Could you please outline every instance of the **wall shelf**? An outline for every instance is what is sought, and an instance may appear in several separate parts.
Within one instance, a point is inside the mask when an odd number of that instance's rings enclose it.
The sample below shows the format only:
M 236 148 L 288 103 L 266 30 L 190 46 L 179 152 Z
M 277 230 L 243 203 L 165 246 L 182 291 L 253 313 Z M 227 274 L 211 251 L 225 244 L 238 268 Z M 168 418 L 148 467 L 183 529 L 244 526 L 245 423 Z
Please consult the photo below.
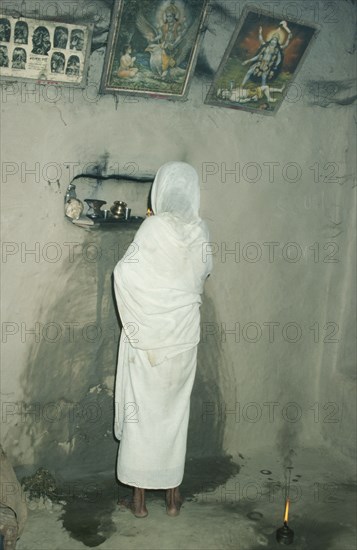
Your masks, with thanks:
M 78 227 L 91 230 L 106 229 L 117 229 L 124 230 L 137 229 L 146 218 L 136 216 L 132 217 L 127 220 L 103 219 L 92 219 L 86 216 L 83 216 L 77 220 L 73 220 L 67 217 L 68 220 Z

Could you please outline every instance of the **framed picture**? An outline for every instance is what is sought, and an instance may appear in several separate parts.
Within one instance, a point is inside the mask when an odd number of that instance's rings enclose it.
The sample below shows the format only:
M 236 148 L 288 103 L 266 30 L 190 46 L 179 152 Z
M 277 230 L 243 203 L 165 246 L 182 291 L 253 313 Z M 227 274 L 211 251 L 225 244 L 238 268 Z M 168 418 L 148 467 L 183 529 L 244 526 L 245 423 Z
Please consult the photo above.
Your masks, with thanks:
M 111 28 L 109 36 L 101 87 L 101 91 L 111 93 L 139 94 L 147 96 L 180 99 L 185 97 L 194 69 L 204 22 L 207 12 L 208 0 L 116 0 L 114 8 Z
M 268 114 L 275 114 L 279 108 L 306 55 L 317 28 L 311 25 L 289 19 L 285 20 L 277 16 L 273 17 L 266 12 L 249 8 L 243 11 L 242 16 L 235 30 L 207 95 L 205 102 L 207 104 Z
M 33 19 L 23 17 L 15 18 L 8 15 L 4 16 L 0 14 L 0 78 L 8 80 L 35 80 L 39 83 L 53 82 L 81 87 L 85 86 L 86 75 L 91 43 L 92 26 L 86 26 L 45 20 Z

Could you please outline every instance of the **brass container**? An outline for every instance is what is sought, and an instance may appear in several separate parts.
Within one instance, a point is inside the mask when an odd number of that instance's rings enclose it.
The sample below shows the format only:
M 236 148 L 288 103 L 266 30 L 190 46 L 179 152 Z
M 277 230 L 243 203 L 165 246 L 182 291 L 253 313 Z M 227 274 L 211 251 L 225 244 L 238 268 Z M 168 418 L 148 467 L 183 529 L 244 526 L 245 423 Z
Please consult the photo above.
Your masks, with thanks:
M 122 201 L 115 201 L 113 205 L 111 206 L 110 210 L 113 217 L 117 219 L 126 219 L 126 213 L 127 203 L 126 203 Z

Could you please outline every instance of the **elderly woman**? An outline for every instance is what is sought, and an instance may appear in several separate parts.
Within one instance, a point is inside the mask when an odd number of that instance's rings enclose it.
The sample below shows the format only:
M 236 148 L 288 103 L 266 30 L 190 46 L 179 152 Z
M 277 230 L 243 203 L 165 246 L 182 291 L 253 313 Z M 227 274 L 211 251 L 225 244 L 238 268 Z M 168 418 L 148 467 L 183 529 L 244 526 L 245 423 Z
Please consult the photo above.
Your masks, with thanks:
M 155 215 L 146 219 L 138 230 L 133 245 L 114 269 L 115 294 L 123 326 L 120 341 L 115 394 L 115 436 L 121 441 L 118 455 L 117 472 L 120 482 L 135 487 L 131 509 L 137 517 L 144 517 L 148 514 L 145 504 L 145 489 L 166 489 L 166 511 L 172 517 L 179 513 L 181 502 L 179 490 L 184 471 L 190 401 L 197 363 L 197 346 L 200 335 L 200 306 L 204 283 L 211 270 L 210 262 L 204 260 L 203 245 L 209 241 L 208 229 L 199 216 L 200 193 L 198 175 L 192 166 L 182 162 L 170 162 L 159 168 L 151 192 L 151 203 Z

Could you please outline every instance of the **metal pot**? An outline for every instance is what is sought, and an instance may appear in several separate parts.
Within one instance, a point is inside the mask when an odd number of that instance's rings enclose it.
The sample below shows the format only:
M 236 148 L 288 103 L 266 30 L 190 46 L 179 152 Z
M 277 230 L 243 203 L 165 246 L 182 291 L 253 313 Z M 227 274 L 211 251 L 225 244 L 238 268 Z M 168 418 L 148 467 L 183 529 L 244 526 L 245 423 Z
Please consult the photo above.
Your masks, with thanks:
M 115 201 L 110 210 L 114 218 L 119 219 L 126 219 L 126 213 L 127 203 L 126 203 L 122 201 Z

